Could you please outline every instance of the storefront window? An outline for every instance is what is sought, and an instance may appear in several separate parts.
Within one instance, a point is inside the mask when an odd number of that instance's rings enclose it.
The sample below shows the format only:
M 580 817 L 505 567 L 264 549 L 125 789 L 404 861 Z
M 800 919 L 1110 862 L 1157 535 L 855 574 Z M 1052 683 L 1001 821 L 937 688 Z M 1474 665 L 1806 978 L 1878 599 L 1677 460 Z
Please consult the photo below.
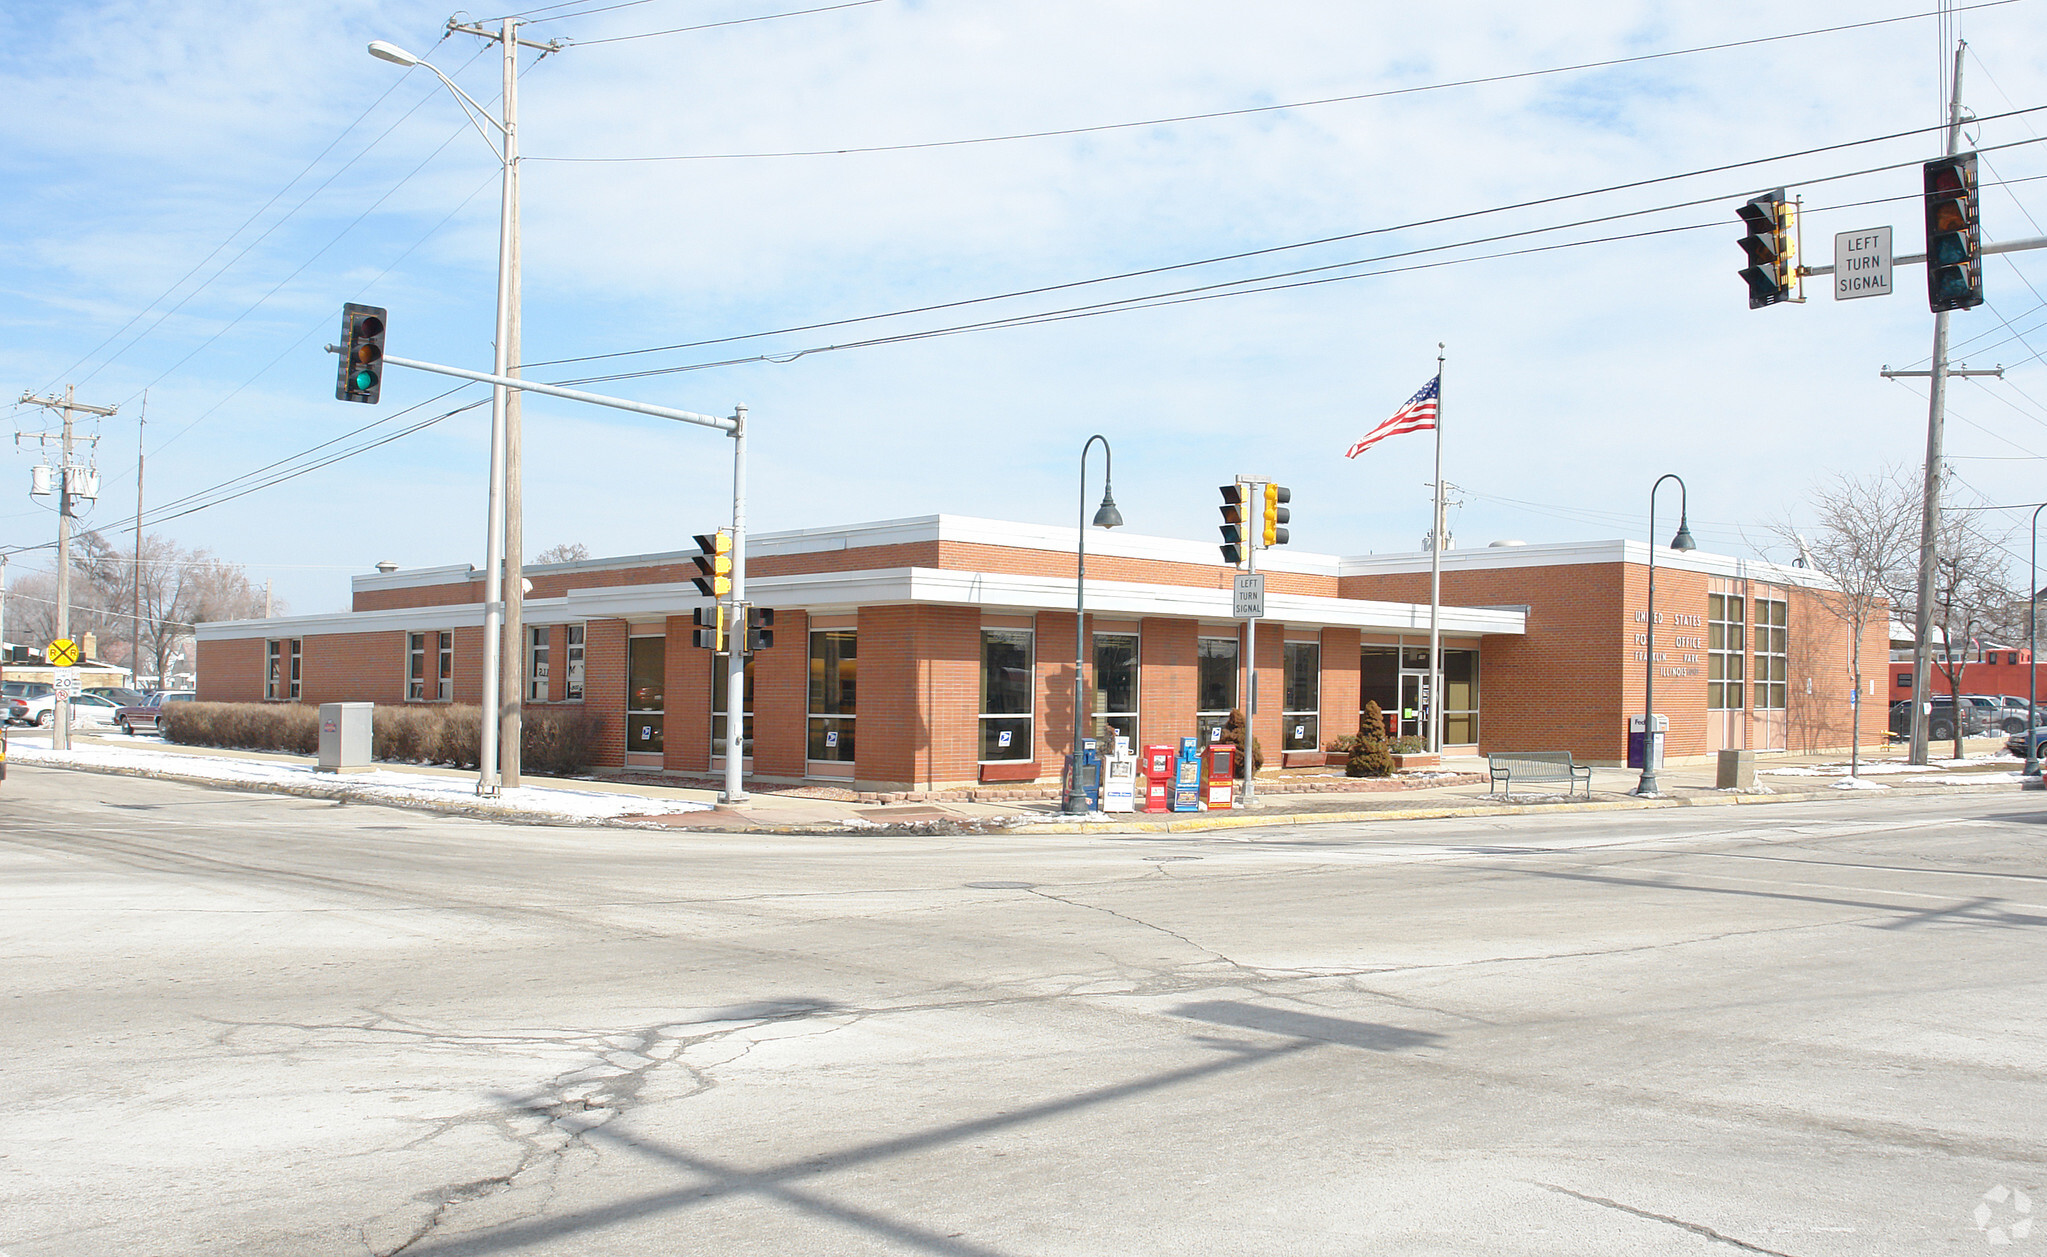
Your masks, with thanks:
M 1738 595 L 1708 594 L 1708 709 L 1713 710 L 1742 710 L 1744 706 L 1745 656 L 1745 600 Z
M 1787 706 L 1788 604 L 1785 600 L 1757 599 L 1755 603 L 1753 706 L 1758 709 L 1783 709 Z
M 301 653 L 302 639 L 272 639 L 267 642 L 266 699 L 298 701 L 301 695 Z
M 1025 629 L 983 629 L 982 636 L 981 707 L 979 727 L 979 759 L 983 762 L 1028 761 L 1033 754 L 1033 633 Z
M 1113 748 L 1113 738 L 1119 735 L 1127 739 L 1134 750 L 1138 745 L 1138 721 L 1139 637 L 1135 634 L 1100 633 L 1095 638 L 1094 681 L 1094 734 L 1100 741 L 1104 752 Z
M 664 747 L 665 691 L 665 637 L 629 637 L 627 654 L 628 688 L 626 750 L 635 753 L 661 753 Z
M 1479 651 L 1468 649 L 1445 649 L 1443 662 L 1444 700 L 1442 739 L 1445 746 L 1477 744 L 1479 735 Z
M 726 656 L 711 655 L 712 733 L 712 754 L 720 758 L 727 754 L 726 712 L 728 707 L 729 677 Z M 749 654 L 744 657 L 743 682 L 742 759 L 754 754 L 754 656 Z
M 1283 708 L 1283 749 L 1293 751 L 1319 749 L 1319 642 L 1288 641 L 1284 643 Z
M 546 626 L 534 626 L 529 629 L 530 638 L 527 665 L 528 689 L 528 701 L 545 702 L 549 695 L 550 628 Z
M 1239 643 L 1235 638 L 1202 637 L 1197 640 L 1197 733 L 1203 745 L 1217 741 L 1230 712 L 1237 706 Z
M 854 630 L 824 630 L 810 633 L 807 758 L 814 761 L 852 763 L 855 759 L 855 720 L 857 665 L 857 638 Z
M 452 632 L 418 632 L 407 634 L 407 701 L 450 701 L 452 697 Z
M 564 696 L 565 700 L 580 701 L 584 696 L 585 626 L 579 624 L 564 626 L 564 636 L 566 656 L 565 689 Z
M 1366 645 L 1361 648 L 1360 689 L 1360 714 L 1367 702 L 1376 702 L 1384 713 L 1398 717 L 1399 708 L 1400 651 L 1398 647 L 1387 645 Z

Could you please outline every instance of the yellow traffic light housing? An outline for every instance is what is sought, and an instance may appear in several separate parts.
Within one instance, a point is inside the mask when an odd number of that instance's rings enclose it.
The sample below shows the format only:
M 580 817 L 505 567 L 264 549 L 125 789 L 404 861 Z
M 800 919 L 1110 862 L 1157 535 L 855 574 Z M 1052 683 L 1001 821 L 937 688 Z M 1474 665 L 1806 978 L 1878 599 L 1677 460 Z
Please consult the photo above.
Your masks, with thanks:
M 1263 543 L 1266 547 L 1287 544 L 1290 534 L 1284 526 L 1290 519 L 1290 509 L 1284 504 L 1290 502 L 1291 494 L 1289 489 L 1275 484 L 1268 483 L 1263 486 Z
M 713 534 L 697 534 L 694 539 L 701 552 L 693 559 L 700 575 L 691 579 L 699 592 L 707 597 L 724 598 L 730 594 L 732 586 L 731 582 L 733 537 L 730 531 L 721 529 Z

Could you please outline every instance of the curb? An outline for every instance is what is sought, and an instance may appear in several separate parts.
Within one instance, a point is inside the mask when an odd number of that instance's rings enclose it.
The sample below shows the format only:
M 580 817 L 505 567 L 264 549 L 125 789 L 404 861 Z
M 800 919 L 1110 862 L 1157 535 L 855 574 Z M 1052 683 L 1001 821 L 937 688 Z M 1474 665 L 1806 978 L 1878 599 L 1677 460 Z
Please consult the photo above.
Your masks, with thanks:
M 158 770 L 110 765 L 65 764 L 20 760 L 21 766 L 163 781 L 249 793 L 274 794 L 502 822 L 557 827 L 615 827 L 618 823 L 613 819 L 499 809 L 468 803 L 448 803 L 422 799 L 391 799 L 366 796 L 335 787 L 237 781 Z
M 1837 793 L 1804 792 L 1763 795 L 1736 795 L 1597 801 L 1566 804 L 1524 804 L 1472 805 L 1266 815 L 1191 818 L 1186 820 L 1126 823 L 1088 823 L 1056 822 L 1023 827 L 1020 832 L 1037 833 L 1143 832 L 1179 833 L 1289 825 L 1336 824 L 1493 816 L 1544 815 L 1817 801 L 1842 797 Z
M 1255 828 L 1509 816 L 1569 814 L 1807 802 L 1872 797 L 1866 792 L 1826 790 L 1765 794 L 1713 794 L 1568 803 L 1472 804 L 1275 814 L 1196 815 L 1176 820 L 1019 823 L 1023 817 L 976 817 L 982 826 L 1013 834 L 1182 834 Z M 273 783 L 226 780 L 158 769 L 21 760 L 24 766 L 164 781 L 250 793 L 267 793 L 525 825 L 586 828 L 669 829 L 639 817 L 594 817 L 500 809 L 481 804 L 368 797 L 336 785 Z M 882 836 L 956 832 L 946 821 L 891 825 L 852 817 L 831 824 L 750 823 L 736 816 L 732 829 L 713 831 L 792 835 L 842 835 L 850 831 Z M 964 820 L 961 832 L 980 827 Z M 1954 788 L 1929 784 L 1928 791 Z

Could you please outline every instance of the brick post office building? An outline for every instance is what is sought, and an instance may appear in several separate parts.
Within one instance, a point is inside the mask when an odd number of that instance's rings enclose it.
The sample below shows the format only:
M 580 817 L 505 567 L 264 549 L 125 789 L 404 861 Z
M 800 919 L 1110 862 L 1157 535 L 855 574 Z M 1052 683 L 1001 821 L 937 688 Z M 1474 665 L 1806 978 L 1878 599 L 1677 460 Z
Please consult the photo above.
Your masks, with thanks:
M 748 599 L 776 611 L 776 643 L 749 660 L 742 741 L 750 772 L 763 779 L 838 781 L 864 789 L 937 789 L 981 782 L 1056 782 L 1072 735 L 1075 646 L 1075 530 L 931 515 L 839 528 L 757 534 L 748 539 Z M 1649 643 L 1646 544 L 1611 541 L 1448 550 L 1443 556 L 1444 730 L 1446 750 L 1568 750 L 1590 763 L 1624 759 L 1628 716 L 1640 712 Z M 1670 756 L 1680 758 L 1724 748 L 1832 748 L 1848 742 L 1847 636 L 1814 572 L 1667 549 L 1657 554 L 1656 706 L 1671 717 Z M 530 567 L 525 613 L 528 704 L 576 704 L 601 719 L 604 769 L 702 774 L 722 767 L 725 738 L 723 660 L 692 646 L 693 550 Z M 1260 709 L 1253 723 L 1268 766 L 1316 761 L 1330 739 L 1354 732 L 1366 699 L 1394 713 L 1420 712 L 1427 671 L 1429 555 L 1326 556 L 1281 549 L 1260 552 L 1269 598 L 1255 638 Z M 200 700 L 475 704 L 481 695 L 482 574 L 471 567 L 437 567 L 356 576 L 350 612 L 199 625 Z M 1210 735 L 1240 702 L 1243 623 L 1231 618 L 1231 576 L 1212 544 L 1089 530 L 1087 597 L 1093 732 L 1127 734 L 1136 745 Z M 1880 614 L 1863 655 L 1872 687 L 1883 674 L 1888 627 Z M 1421 716 L 1408 716 L 1400 732 L 1424 733 Z

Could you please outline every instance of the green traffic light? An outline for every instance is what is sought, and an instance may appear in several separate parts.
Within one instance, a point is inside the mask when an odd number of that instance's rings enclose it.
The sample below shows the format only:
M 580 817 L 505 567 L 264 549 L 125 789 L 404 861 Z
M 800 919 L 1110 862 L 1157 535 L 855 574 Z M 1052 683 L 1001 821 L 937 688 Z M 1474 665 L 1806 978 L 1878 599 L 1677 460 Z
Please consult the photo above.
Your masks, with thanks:
M 377 384 L 377 377 L 374 373 L 367 370 L 358 370 L 352 378 L 352 385 L 354 390 L 358 392 L 367 392 L 375 388 Z

